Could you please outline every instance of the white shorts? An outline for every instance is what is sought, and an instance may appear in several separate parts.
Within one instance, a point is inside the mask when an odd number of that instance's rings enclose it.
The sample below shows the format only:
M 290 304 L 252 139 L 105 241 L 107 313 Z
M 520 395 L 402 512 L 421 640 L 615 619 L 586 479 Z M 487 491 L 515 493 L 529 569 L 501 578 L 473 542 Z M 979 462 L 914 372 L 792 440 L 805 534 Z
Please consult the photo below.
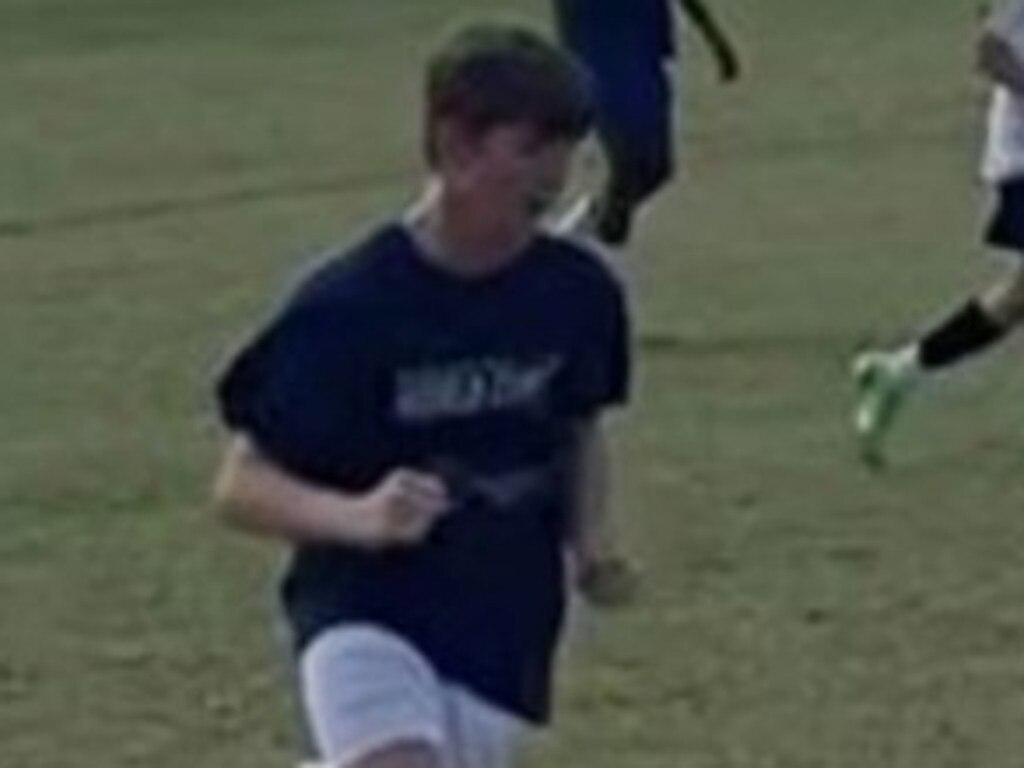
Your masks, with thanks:
M 370 625 L 353 625 L 330 630 L 317 637 L 300 657 L 299 670 L 302 703 L 318 760 L 308 767 L 345 768 L 379 750 L 398 743 L 423 743 L 435 749 L 443 768 L 511 768 L 531 726 L 527 722 L 484 701 L 463 688 L 441 680 L 428 661 L 409 643 L 392 633 Z

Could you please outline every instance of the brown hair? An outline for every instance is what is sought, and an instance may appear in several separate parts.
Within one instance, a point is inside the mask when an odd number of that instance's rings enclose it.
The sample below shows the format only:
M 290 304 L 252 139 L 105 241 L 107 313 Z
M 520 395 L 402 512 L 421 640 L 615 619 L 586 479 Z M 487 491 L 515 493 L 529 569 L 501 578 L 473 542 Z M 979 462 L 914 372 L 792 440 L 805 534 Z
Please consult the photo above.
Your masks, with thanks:
M 571 56 L 529 28 L 513 24 L 491 23 L 471 25 L 457 32 L 437 50 L 428 64 L 426 88 L 426 138 L 428 159 L 434 160 L 434 128 L 441 120 L 452 120 L 474 133 L 484 133 L 497 126 L 520 124 L 534 127 L 542 139 L 579 140 L 590 129 L 593 119 L 593 107 L 589 80 L 583 67 Z

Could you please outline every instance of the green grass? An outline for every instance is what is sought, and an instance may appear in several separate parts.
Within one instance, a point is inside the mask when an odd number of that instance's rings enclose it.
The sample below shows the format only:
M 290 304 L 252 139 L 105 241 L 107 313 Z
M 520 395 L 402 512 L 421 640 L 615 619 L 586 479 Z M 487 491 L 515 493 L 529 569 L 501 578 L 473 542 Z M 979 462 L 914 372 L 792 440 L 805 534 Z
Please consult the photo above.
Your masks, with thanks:
M 719 88 L 703 51 L 690 49 L 681 128 L 683 174 L 647 216 L 636 249 L 641 345 L 636 403 L 621 428 L 619 505 L 649 581 L 642 606 L 587 627 L 564 668 L 559 726 L 541 741 L 531 765 L 600 768 L 1018 768 L 1024 747 L 1024 580 L 1019 404 L 1024 393 L 1016 343 L 920 394 L 895 438 L 893 470 L 873 477 L 855 464 L 847 430 L 849 354 L 865 341 L 899 339 L 993 273 L 976 246 L 980 196 L 973 183 L 981 98 L 969 72 L 974 10 L 959 1 L 725 0 L 720 7 L 743 41 L 749 77 L 734 89 Z M 0 0 L 0 521 L 0 764 L 28 768 L 257 768 L 289 765 L 295 757 L 295 715 L 283 647 L 275 637 L 271 589 L 280 553 L 222 531 L 207 518 L 207 488 L 222 438 L 211 411 L 209 386 L 219 363 L 311 251 L 346 237 L 414 192 L 418 168 L 417 63 L 452 19 L 495 10 L 543 18 L 541 0 L 333 1 Z

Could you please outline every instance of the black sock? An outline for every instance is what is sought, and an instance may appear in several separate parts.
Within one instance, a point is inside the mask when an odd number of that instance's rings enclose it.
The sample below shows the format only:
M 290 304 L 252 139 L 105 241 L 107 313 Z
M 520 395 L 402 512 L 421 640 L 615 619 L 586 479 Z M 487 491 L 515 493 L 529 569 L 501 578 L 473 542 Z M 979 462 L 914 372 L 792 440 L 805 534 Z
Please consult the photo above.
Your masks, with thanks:
M 986 348 L 1001 338 L 1007 329 L 991 318 L 976 300 L 971 300 L 927 333 L 919 343 L 919 359 L 923 369 L 933 369 L 945 367 Z

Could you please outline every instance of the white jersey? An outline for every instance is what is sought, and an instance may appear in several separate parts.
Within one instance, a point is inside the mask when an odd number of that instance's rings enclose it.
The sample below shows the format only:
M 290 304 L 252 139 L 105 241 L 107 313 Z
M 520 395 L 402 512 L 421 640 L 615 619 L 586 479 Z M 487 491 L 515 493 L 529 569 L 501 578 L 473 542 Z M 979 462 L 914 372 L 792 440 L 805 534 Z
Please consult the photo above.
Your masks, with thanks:
M 988 134 L 982 162 L 982 176 L 987 182 L 998 183 L 1012 177 L 1024 175 L 1024 96 L 1012 92 L 1009 88 L 997 84 L 993 90 L 988 122 Z M 989 30 L 1010 44 L 1022 61 L 1024 61 L 1024 0 L 1004 0 L 1002 5 L 993 13 L 987 24 Z

